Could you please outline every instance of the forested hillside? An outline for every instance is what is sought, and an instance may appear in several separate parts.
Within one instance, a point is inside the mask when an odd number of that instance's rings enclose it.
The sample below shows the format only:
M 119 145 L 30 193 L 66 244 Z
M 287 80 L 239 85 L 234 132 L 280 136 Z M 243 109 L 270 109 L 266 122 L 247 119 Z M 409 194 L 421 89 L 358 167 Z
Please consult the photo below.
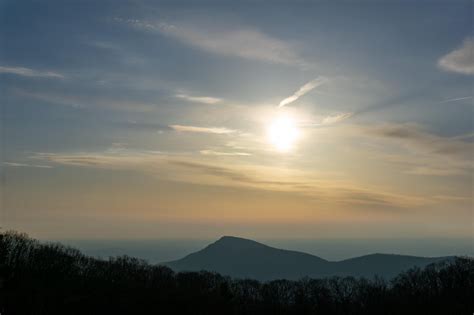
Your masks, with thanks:
M 58 244 L 45 244 L 13 231 L 0 234 L 0 311 L 2 315 L 27 314 L 270 314 L 472 314 L 474 307 L 474 261 L 470 258 L 458 258 L 452 261 L 430 265 L 424 269 L 412 269 L 399 275 L 390 282 L 380 279 L 364 279 L 334 277 L 325 279 L 277 280 L 264 283 L 249 279 L 238 280 L 207 272 L 195 272 L 175 273 L 171 269 L 126 256 L 101 260 L 83 255 L 80 251 Z

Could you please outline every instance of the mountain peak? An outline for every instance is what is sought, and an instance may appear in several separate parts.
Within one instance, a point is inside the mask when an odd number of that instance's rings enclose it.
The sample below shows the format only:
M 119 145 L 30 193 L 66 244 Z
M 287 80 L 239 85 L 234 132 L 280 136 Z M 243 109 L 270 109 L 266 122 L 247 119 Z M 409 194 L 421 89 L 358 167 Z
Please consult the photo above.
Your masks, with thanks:
M 215 242 L 238 242 L 240 241 L 245 242 L 255 242 L 255 241 L 248 239 L 247 239 L 240 237 L 225 235 L 224 235 Z
M 227 235 L 225 235 L 223 236 L 216 241 L 222 241 L 233 240 L 237 239 L 238 240 L 246 240 L 246 239 L 239 237 Z
M 237 248 L 235 247 L 243 248 L 268 247 L 265 245 L 257 242 L 253 240 L 243 238 L 234 236 L 223 236 L 215 242 L 210 245 L 210 247 L 222 247 Z

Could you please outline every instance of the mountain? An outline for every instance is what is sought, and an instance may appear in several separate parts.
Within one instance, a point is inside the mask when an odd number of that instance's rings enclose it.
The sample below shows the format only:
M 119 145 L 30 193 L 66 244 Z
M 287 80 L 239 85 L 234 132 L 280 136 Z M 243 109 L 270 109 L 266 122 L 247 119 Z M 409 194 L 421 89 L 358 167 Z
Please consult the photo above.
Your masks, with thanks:
M 176 271 L 198 271 L 202 270 L 211 271 L 237 278 L 250 278 L 264 281 L 278 279 L 298 279 L 303 277 L 320 278 L 331 276 L 355 276 L 372 277 L 376 275 L 386 278 L 391 278 L 403 271 L 415 266 L 423 267 L 431 263 L 438 262 L 442 260 L 451 259 L 450 257 L 441 257 L 431 258 L 401 255 L 383 254 L 373 254 L 335 262 L 329 261 L 313 255 L 301 252 L 274 248 L 248 239 L 229 236 L 225 236 L 200 251 L 191 254 L 179 260 L 161 263 Z

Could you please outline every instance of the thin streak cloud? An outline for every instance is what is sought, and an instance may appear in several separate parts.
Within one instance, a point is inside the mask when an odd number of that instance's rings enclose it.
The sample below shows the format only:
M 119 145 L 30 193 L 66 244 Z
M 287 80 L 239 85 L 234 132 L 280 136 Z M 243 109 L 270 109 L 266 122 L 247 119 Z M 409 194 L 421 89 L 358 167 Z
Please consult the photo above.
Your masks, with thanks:
M 54 78 L 58 78 L 62 79 L 65 77 L 61 74 L 56 72 L 48 71 L 41 71 L 23 67 L 16 67 L 0 66 L 0 73 L 4 73 L 17 75 L 27 77 L 33 77 Z
M 442 103 L 440 104 L 445 103 L 454 102 L 463 100 L 472 99 L 472 96 L 469 96 L 465 97 L 461 97 L 449 99 L 445 100 L 439 103 Z
M 214 104 L 218 103 L 222 101 L 222 99 L 214 97 L 204 96 L 193 96 L 185 94 L 176 94 L 175 96 L 176 98 L 183 99 L 187 101 L 192 102 L 207 104 Z
M 24 167 L 41 168 L 52 168 L 52 166 L 47 165 L 29 164 L 24 163 L 8 162 L 3 162 L 3 165 L 9 167 Z
M 248 156 L 252 155 L 250 153 L 242 152 L 226 152 L 210 150 L 202 150 L 201 149 L 200 154 L 205 155 L 225 156 Z
M 339 113 L 341 114 L 337 114 L 325 117 L 322 121 L 322 125 L 328 125 L 340 122 L 349 118 L 352 116 L 352 113 Z
M 279 103 L 278 107 L 282 107 L 294 102 L 304 95 L 306 94 L 315 88 L 323 84 L 327 81 L 327 79 L 323 77 L 319 77 L 305 84 L 301 87 L 292 95 L 284 99 Z
M 12 89 L 12 92 L 17 96 L 35 99 L 44 102 L 52 104 L 72 107 L 77 109 L 90 108 L 108 108 L 118 110 L 134 112 L 148 112 L 153 110 L 156 106 L 155 104 L 136 101 L 132 99 L 129 100 L 118 97 L 88 95 L 87 93 L 83 93 L 75 95 L 63 93 L 44 91 L 37 92 L 35 91 L 30 91 L 22 89 Z
M 234 130 L 222 127 L 203 127 L 184 125 L 170 125 L 169 127 L 176 131 L 181 132 L 190 132 L 201 133 L 222 134 L 227 134 L 233 133 L 237 132 Z

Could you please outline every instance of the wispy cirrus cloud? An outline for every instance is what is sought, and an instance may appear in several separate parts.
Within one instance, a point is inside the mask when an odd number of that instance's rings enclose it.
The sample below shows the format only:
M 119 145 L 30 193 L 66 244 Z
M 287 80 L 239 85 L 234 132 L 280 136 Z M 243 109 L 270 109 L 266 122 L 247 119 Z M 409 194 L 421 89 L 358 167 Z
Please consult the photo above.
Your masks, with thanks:
M 251 60 L 258 60 L 271 63 L 302 66 L 307 67 L 310 65 L 302 59 L 296 51 L 293 45 L 282 40 L 253 29 L 236 29 L 232 30 L 216 29 L 204 29 L 194 26 L 172 24 L 162 21 L 148 21 L 136 19 L 128 19 L 116 18 L 115 20 L 121 23 L 125 23 L 139 29 L 157 33 L 180 41 L 191 46 L 197 47 L 202 50 L 218 54 L 238 57 Z
M 456 102 L 470 99 L 474 98 L 472 96 L 469 96 L 465 97 L 459 97 L 455 98 L 447 99 L 441 102 L 440 103 L 440 104 L 445 103 Z
M 295 93 L 288 97 L 284 99 L 279 103 L 278 107 L 282 107 L 294 102 L 304 95 L 312 90 L 317 87 L 323 84 L 327 81 L 327 79 L 323 77 L 319 77 L 315 79 L 308 82 L 299 88 Z
M 24 167 L 41 168 L 52 168 L 52 166 L 46 165 L 35 164 L 31 164 L 12 162 L 4 162 L 2 163 L 4 166 L 11 167 Z
M 134 51 L 125 45 L 114 42 L 105 41 L 99 40 L 87 40 L 83 43 L 89 46 L 94 47 L 101 50 L 107 51 L 109 57 L 114 58 L 119 58 L 120 62 L 127 64 L 134 65 L 144 65 L 145 61 L 143 57 L 139 55 Z
M 75 108 L 89 108 L 97 106 L 98 107 L 127 111 L 146 112 L 151 111 L 157 106 L 152 103 L 147 103 L 140 101 L 136 101 L 132 99 L 127 100 L 119 97 L 101 96 L 91 96 L 86 93 L 70 94 L 55 91 L 51 92 L 36 91 L 32 91 L 16 88 L 11 90 L 15 95 L 23 97 L 35 99 L 44 102 L 56 105 L 69 106 Z
M 474 74 L 474 37 L 467 37 L 464 41 L 461 47 L 457 48 L 441 58 L 438 62 L 438 66 L 443 70 L 453 72 L 470 75 Z
M 416 166 L 408 170 L 404 173 L 415 175 L 432 176 L 447 176 L 458 175 L 462 172 L 458 169 L 447 167 L 443 167 L 423 166 Z
M 176 98 L 183 99 L 187 101 L 192 102 L 207 104 L 215 104 L 223 101 L 222 100 L 222 99 L 214 97 L 206 96 L 194 96 L 182 93 L 180 93 L 175 95 Z
M 163 132 L 173 130 L 167 125 L 154 122 L 147 122 L 131 120 L 127 120 L 129 121 L 122 121 L 114 122 L 113 124 L 119 128 L 125 128 L 133 130 L 151 131 L 158 132 Z
M 314 121 L 304 121 L 299 123 L 299 126 L 304 128 L 319 127 L 332 125 L 343 121 L 351 117 L 352 117 L 353 113 L 348 112 L 346 113 L 337 113 L 329 115 L 322 117 L 318 117 L 318 119 L 314 119 Z
M 205 155 L 225 156 L 249 156 L 252 154 L 245 152 L 237 152 L 233 151 L 231 152 L 227 152 L 211 150 L 202 150 L 201 149 L 200 154 Z
M 66 78 L 61 74 L 56 72 L 50 71 L 42 71 L 24 67 L 18 67 L 0 66 L 0 73 L 4 73 L 17 75 L 27 77 L 32 77 L 53 78 L 57 78 L 61 79 Z
M 472 142 L 462 140 L 472 137 L 472 133 L 455 137 L 445 137 L 433 134 L 426 131 L 415 125 L 405 124 L 384 124 L 386 125 L 363 127 L 362 129 L 372 135 L 377 137 L 381 137 L 385 139 L 384 146 L 389 145 L 388 139 L 407 151 L 404 153 L 391 154 L 385 153 L 377 153 L 377 157 L 385 161 L 404 166 L 406 174 L 440 176 L 465 175 L 470 174 L 474 168 L 474 164 L 472 160 L 472 152 L 474 152 L 474 146 Z
M 230 129 L 223 127 L 204 127 L 185 125 L 169 125 L 169 127 L 176 131 L 181 132 L 190 132 L 201 133 L 222 134 L 229 134 L 237 132 L 235 131 L 237 130 Z
M 367 127 L 371 132 L 377 135 L 388 138 L 399 140 L 404 144 L 411 145 L 417 148 L 425 150 L 430 153 L 456 157 L 463 157 L 467 158 L 471 156 L 474 146 L 470 143 L 464 141 L 456 140 L 452 138 L 435 135 L 426 131 L 415 125 L 407 124 L 384 124 L 384 125 L 373 127 Z
M 363 187 L 350 182 L 342 183 L 335 181 L 318 179 L 306 172 L 255 165 L 225 165 L 215 160 L 204 160 L 196 162 L 197 156 L 188 157 L 146 152 L 125 151 L 118 154 L 112 154 L 105 152 L 96 152 L 68 154 L 54 153 L 38 153 L 33 158 L 59 164 L 80 167 L 120 170 L 126 169 L 144 172 L 151 175 L 158 175 L 161 179 L 192 184 L 242 188 L 293 194 L 335 205 L 373 207 L 378 210 L 382 208 L 403 208 L 424 205 L 431 201 L 422 197 L 392 193 L 379 189 Z
M 352 116 L 352 113 L 339 113 L 334 115 L 326 116 L 322 121 L 322 125 L 328 125 L 340 122 L 349 118 Z

